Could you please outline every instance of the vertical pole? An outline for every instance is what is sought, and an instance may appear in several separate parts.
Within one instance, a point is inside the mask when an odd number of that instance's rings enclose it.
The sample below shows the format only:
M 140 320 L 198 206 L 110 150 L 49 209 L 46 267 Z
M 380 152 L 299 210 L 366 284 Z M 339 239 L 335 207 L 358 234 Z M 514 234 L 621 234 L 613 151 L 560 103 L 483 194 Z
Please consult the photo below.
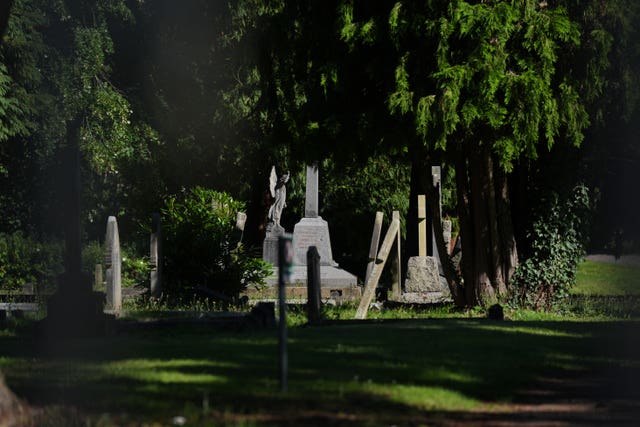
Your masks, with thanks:
M 307 310 L 308 320 L 311 325 L 320 321 L 321 295 L 320 270 L 320 256 L 316 246 L 310 246 L 307 252 Z
M 287 344 L 286 307 L 286 291 L 285 284 L 289 281 L 293 260 L 292 234 L 282 234 L 278 240 L 278 261 L 279 267 L 278 271 L 279 307 L 279 371 L 281 391 L 286 392 L 288 387 L 287 380 L 288 363 Z
M 376 258 L 378 251 L 380 237 L 381 233 L 383 217 L 383 212 L 376 212 L 376 214 L 372 236 L 370 245 L 368 262 L 366 272 L 365 279 L 365 283 L 367 282 L 372 270 L 375 263 Z
M 394 264 L 395 275 L 393 283 L 392 290 L 394 298 L 398 298 L 401 294 L 401 264 L 401 232 L 399 227 L 397 232 L 396 247 L 397 251 L 396 253 L 396 257 L 393 264 Z M 392 218 L 393 221 L 397 221 L 400 225 L 400 216 L 399 211 L 393 211 Z

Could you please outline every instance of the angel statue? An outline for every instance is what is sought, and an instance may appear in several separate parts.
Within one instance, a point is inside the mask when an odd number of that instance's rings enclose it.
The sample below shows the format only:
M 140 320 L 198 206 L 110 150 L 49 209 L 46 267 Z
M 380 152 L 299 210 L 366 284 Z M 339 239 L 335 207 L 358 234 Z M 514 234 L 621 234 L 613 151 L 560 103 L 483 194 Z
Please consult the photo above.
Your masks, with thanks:
M 274 200 L 269 210 L 268 217 L 269 222 L 268 227 L 269 231 L 281 229 L 280 220 L 283 208 L 286 207 L 286 189 L 285 185 L 289 179 L 289 170 L 278 179 L 274 165 L 271 170 L 269 184 L 270 194 Z

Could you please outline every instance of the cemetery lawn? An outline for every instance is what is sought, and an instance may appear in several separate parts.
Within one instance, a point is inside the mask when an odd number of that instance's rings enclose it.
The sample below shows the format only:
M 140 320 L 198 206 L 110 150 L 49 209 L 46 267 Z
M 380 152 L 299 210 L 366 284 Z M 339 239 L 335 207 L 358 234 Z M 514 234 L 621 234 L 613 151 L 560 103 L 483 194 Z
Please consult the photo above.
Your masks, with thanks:
M 580 264 L 577 271 L 577 283 L 572 292 L 577 295 L 640 295 L 640 266 L 632 265 L 627 265 L 587 260 Z
M 451 319 L 378 320 L 313 327 L 289 328 L 289 392 L 279 393 L 276 330 L 222 331 L 205 326 L 176 326 L 134 331 L 110 337 L 70 341 L 54 348 L 25 335 L 0 334 L 0 367 L 10 388 L 30 405 L 41 409 L 39 425 L 137 425 L 144 424 L 171 425 L 172 417 L 185 416 L 188 425 L 432 425 L 453 419 L 464 420 L 471 414 L 481 413 L 493 417 L 516 417 L 522 410 L 513 404 L 521 401 L 524 392 L 550 373 L 564 378 L 614 372 L 611 389 L 625 395 L 640 378 L 640 351 L 637 337 L 638 321 L 589 321 L 519 320 Z

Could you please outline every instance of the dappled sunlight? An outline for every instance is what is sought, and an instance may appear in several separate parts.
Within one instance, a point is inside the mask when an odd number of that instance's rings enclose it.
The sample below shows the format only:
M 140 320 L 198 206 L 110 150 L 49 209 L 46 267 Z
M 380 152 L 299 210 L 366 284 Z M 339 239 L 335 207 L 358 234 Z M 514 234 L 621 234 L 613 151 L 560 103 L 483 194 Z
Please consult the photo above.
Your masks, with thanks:
M 540 336 L 574 338 L 587 338 L 592 335 L 587 332 L 578 333 L 559 330 L 555 328 L 529 325 L 524 325 L 515 322 L 511 323 L 504 323 L 498 324 L 494 323 L 490 324 L 479 324 L 473 325 L 473 329 L 488 331 L 494 331 L 512 334 L 523 334 Z
M 379 397 L 383 397 L 388 400 L 394 402 L 412 406 L 418 409 L 427 410 L 446 408 L 453 410 L 471 409 L 481 402 L 449 388 L 429 386 L 424 386 L 376 383 L 367 383 L 362 387 L 363 391 Z
M 227 376 L 215 375 L 210 372 L 216 368 L 238 368 L 238 365 L 226 362 L 182 359 L 165 360 L 130 359 L 126 360 L 108 363 L 101 366 L 101 370 L 106 377 L 125 378 L 149 382 L 157 382 L 166 384 L 177 383 L 209 384 L 214 383 L 223 383 L 228 381 Z

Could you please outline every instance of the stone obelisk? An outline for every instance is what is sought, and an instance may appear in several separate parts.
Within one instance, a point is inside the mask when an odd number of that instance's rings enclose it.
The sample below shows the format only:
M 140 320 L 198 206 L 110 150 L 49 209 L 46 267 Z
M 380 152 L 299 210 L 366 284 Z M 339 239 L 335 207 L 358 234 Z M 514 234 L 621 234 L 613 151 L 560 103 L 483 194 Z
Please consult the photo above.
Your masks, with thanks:
M 306 177 L 305 217 L 300 220 L 295 226 L 293 236 L 294 259 L 295 265 L 304 266 L 307 264 L 307 251 L 309 247 L 316 246 L 320 257 L 320 262 L 321 266 L 337 266 L 337 263 L 333 260 L 330 239 L 328 223 L 319 216 L 318 177 L 318 166 L 316 164 L 307 166 Z

